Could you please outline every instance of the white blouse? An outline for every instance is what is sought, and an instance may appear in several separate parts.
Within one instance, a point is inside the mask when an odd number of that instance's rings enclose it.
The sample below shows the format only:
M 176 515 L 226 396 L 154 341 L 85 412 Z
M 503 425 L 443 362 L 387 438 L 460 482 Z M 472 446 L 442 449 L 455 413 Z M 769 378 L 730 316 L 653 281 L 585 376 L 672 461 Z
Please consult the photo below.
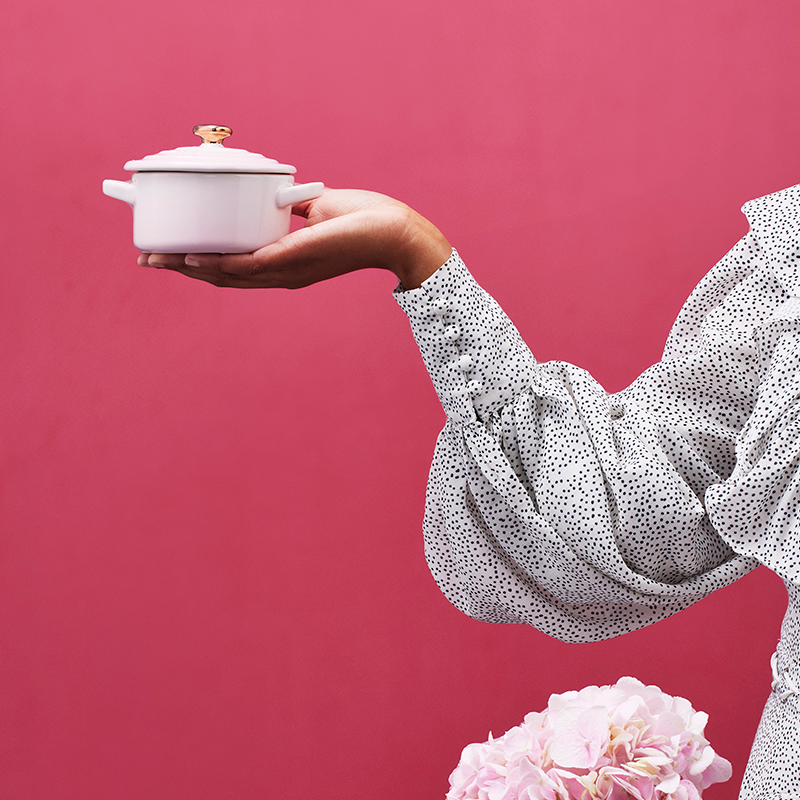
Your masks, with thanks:
M 470 616 L 486 621 L 526 623 L 565 641 L 589 641 L 621 635 L 675 613 L 764 563 L 788 581 L 800 584 L 797 463 L 800 456 L 800 186 L 745 204 L 751 230 L 702 280 L 683 307 L 668 339 L 663 358 L 621 393 L 607 394 L 587 372 L 560 361 L 538 364 L 503 310 L 474 281 L 455 251 L 444 265 L 417 290 L 396 290 L 448 418 L 437 444 L 429 480 L 424 525 L 426 556 L 437 584 L 452 603 Z

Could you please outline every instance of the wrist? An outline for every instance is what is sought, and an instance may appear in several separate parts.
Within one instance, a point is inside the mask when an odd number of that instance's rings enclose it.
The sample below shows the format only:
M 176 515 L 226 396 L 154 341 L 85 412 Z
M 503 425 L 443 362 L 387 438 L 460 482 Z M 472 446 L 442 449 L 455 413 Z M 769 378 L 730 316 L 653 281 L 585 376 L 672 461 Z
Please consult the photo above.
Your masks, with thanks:
M 409 208 L 401 233 L 396 255 L 390 268 L 395 273 L 403 288 L 408 289 L 417 288 L 444 264 L 451 255 L 452 247 L 441 232 L 433 224 L 416 212 Z

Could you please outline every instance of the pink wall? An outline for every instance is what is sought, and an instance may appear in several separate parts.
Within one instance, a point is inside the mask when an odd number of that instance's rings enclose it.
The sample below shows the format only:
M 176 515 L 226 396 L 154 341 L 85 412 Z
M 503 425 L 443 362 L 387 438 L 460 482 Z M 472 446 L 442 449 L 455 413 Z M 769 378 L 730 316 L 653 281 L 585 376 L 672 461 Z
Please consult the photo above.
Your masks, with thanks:
M 670 324 L 690 288 L 747 228 L 738 208 L 745 200 L 791 185 L 800 177 L 800 5 L 788 0 L 761 5 L 741 0 L 529 0 L 465 3 L 454 0 L 257 2 L 142 0 L 134 4 L 33 0 L 4 8 L 1 59 L 3 124 L 0 463 L 0 796 L 6 800 L 181 800 L 442 797 L 462 746 L 516 723 L 553 693 L 630 674 L 687 697 L 711 715 L 709 738 L 734 764 L 737 785 L 770 681 L 769 665 L 785 601 L 782 584 L 764 569 L 654 628 L 606 643 L 569 647 L 526 628 L 480 624 L 460 615 L 441 597 L 424 565 L 420 529 L 427 467 L 443 416 L 385 274 L 358 274 L 296 293 L 225 291 L 135 266 L 129 210 L 99 192 L 102 178 L 122 178 L 125 160 L 192 142 L 191 126 L 202 121 L 232 125 L 232 144 L 299 165 L 298 179 L 379 190 L 402 198 L 435 221 L 513 318 L 540 359 L 562 358 L 586 367 L 610 389 L 619 389 L 658 357 Z M 708 791 L 711 799 L 735 796 L 731 786 Z

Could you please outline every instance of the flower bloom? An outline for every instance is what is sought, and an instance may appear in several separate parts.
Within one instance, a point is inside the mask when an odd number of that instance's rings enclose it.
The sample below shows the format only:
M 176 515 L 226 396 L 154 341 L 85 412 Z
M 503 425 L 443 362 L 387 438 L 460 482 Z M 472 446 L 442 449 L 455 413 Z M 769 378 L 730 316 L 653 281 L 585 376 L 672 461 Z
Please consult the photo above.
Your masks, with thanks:
M 703 790 L 713 783 L 728 781 L 732 773 L 731 764 L 715 752 L 704 735 L 708 715 L 695 711 L 687 700 L 667 694 L 627 676 L 612 686 L 595 687 L 551 696 L 545 711 L 527 714 L 522 723 L 495 740 L 491 735 L 486 743 L 467 745 L 451 777 L 447 800 L 700 800 Z

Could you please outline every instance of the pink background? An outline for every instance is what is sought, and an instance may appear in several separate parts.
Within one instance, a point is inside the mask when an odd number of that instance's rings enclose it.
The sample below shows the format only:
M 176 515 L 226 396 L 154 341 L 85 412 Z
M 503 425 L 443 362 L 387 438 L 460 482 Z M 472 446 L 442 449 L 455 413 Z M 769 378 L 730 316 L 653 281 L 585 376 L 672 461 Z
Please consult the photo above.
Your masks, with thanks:
M 100 193 L 103 178 L 124 178 L 124 161 L 194 141 L 194 123 L 230 124 L 233 144 L 299 165 L 298 179 L 378 190 L 403 199 L 436 222 L 515 321 L 539 359 L 563 358 L 587 368 L 610 389 L 622 388 L 659 356 L 672 319 L 696 282 L 746 230 L 741 203 L 796 182 L 800 173 L 800 6 L 792 0 L 758 3 L 729 0 L 529 0 L 465 3 L 454 0 L 217 2 L 12 0 L 3 10 L 2 103 L 3 122 L 0 463 L 0 796 L 6 800 L 187 800 L 441 798 L 463 745 L 502 732 L 555 693 L 632 674 L 709 711 L 711 743 L 735 764 L 733 784 L 707 791 L 708 798 L 734 798 L 771 676 L 768 668 L 786 598 L 779 579 L 762 569 L 670 620 L 624 638 L 592 645 L 564 645 L 525 627 L 484 625 L 460 615 L 439 593 L 425 567 L 420 533 L 426 475 L 434 440 L 444 418 L 385 273 L 361 273 L 295 293 L 223 290 L 135 266 L 130 210 Z

